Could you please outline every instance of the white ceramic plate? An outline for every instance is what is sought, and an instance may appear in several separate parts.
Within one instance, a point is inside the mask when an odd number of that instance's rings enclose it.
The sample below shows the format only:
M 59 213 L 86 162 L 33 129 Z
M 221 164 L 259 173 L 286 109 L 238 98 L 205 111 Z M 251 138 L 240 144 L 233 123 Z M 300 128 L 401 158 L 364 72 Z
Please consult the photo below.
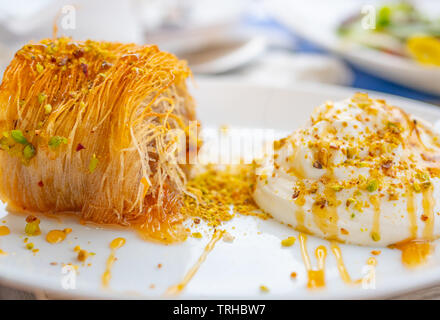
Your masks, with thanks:
M 34 256 L 24 245 L 24 216 L 9 215 L 2 208 L 0 213 L 6 215 L 0 222 L 4 220 L 11 230 L 11 235 L 0 237 L 0 248 L 8 252 L 8 256 L 0 256 L 0 279 L 6 284 L 30 290 L 38 289 L 47 291 L 53 296 L 99 298 L 162 298 L 167 288 L 179 282 L 199 257 L 210 238 L 210 231 L 202 227 L 203 239 L 190 238 L 182 244 L 166 246 L 143 241 L 134 232 L 106 229 L 99 229 L 81 225 L 73 219 L 63 217 L 61 221 L 50 219 L 41 219 L 42 235 L 30 239 L 40 251 Z M 428 265 L 412 271 L 404 268 L 401 262 L 399 251 L 381 248 L 382 254 L 377 256 L 376 289 L 347 286 L 340 278 L 335 260 L 326 241 L 309 237 L 308 242 L 309 253 L 315 267 L 314 249 L 321 244 L 328 248 L 326 268 L 326 288 L 319 291 L 311 291 L 306 288 L 307 279 L 298 241 L 290 248 L 281 248 L 280 241 L 288 236 L 298 236 L 297 232 L 272 220 L 263 220 L 253 217 L 237 217 L 223 226 L 236 238 L 231 244 L 220 240 L 179 298 L 265 298 L 302 299 L 317 298 L 375 298 L 396 295 L 407 291 L 440 283 L 440 253 L 436 250 Z M 355 90 L 319 85 L 301 85 L 288 89 L 229 82 L 201 81 L 193 91 L 198 103 L 198 112 L 205 128 L 216 127 L 225 124 L 250 128 L 270 128 L 290 132 L 305 122 L 314 107 L 327 100 L 341 99 L 350 96 Z M 344 260 L 349 273 L 355 280 L 363 276 L 364 268 L 373 248 L 341 245 Z M 92 266 L 79 266 L 75 289 L 64 290 L 62 286 L 64 275 L 60 263 L 78 263 L 73 248 L 77 245 L 96 254 L 88 260 Z M 434 121 L 440 118 L 440 108 L 405 99 L 373 93 L 373 97 L 381 97 L 427 120 Z M 106 290 L 101 287 L 101 279 L 110 250 L 109 242 L 116 237 L 126 237 L 126 245 L 116 251 L 117 260 L 113 267 L 110 288 Z M 50 229 L 62 229 L 67 227 L 74 229 L 64 242 L 53 245 L 46 242 L 45 235 Z M 259 285 L 265 285 L 270 289 L 269 293 L 260 293 Z M 290 278 L 291 271 L 299 275 L 295 281 Z M 59 262 L 55 267 L 51 262 Z
M 411 60 L 395 56 L 354 44 L 343 43 L 335 31 L 341 22 L 348 17 L 361 11 L 363 5 L 374 5 L 386 2 L 375 0 L 361 0 L 353 1 L 335 0 L 331 1 L 317 0 L 304 1 L 300 0 L 278 0 L 266 2 L 271 11 L 284 25 L 315 44 L 339 55 L 361 68 L 380 77 L 406 86 L 435 94 L 440 94 L 440 68 L 420 65 Z M 417 0 L 413 1 L 422 11 L 437 17 L 440 15 L 440 4 L 436 1 Z

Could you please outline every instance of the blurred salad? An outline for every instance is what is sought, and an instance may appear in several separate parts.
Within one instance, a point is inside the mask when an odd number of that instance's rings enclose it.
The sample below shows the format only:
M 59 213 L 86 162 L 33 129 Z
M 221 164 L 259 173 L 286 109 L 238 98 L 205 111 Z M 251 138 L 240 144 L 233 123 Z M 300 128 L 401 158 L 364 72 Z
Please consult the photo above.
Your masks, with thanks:
M 360 13 L 347 19 L 341 23 L 338 29 L 338 34 L 345 39 L 367 46 L 371 48 L 392 54 L 413 59 L 419 63 L 440 66 L 440 17 L 436 19 L 430 19 L 423 14 L 411 4 L 407 2 L 400 2 L 382 6 L 376 10 L 375 25 L 366 28 L 366 16 Z

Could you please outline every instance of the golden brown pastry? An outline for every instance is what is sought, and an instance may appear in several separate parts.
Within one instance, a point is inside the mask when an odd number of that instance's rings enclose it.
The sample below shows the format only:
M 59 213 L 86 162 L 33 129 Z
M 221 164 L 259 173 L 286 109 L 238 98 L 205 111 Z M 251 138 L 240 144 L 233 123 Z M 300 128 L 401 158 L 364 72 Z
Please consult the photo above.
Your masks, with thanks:
M 184 130 L 187 139 L 189 121 L 195 120 L 194 104 L 184 81 L 191 73 L 185 62 L 166 52 L 162 52 L 155 46 L 88 41 L 83 42 L 73 41 L 69 38 L 59 38 L 26 45 L 18 51 L 5 72 L 0 89 L 0 148 L 0 197 L 14 210 L 38 213 L 79 213 L 84 220 L 102 224 L 114 224 L 136 226 L 146 237 L 168 242 L 181 239 L 184 235 L 178 230 L 182 217 L 179 212 L 185 180 L 185 172 L 176 160 L 176 137 L 168 133 L 174 129 Z

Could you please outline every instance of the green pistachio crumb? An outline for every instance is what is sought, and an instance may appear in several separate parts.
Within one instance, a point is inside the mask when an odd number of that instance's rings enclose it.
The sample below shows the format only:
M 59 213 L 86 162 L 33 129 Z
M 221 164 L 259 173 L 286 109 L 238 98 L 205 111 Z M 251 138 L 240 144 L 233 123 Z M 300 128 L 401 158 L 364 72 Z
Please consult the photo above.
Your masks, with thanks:
M 375 242 L 380 241 L 381 237 L 380 236 L 377 232 L 372 232 L 371 235 L 371 237 Z
M 95 170 L 99 162 L 98 157 L 97 159 L 96 154 L 93 154 L 89 164 L 89 169 L 90 173 L 93 173 Z
M 269 288 L 267 286 L 263 285 L 260 286 L 260 291 L 264 293 L 265 293 L 269 292 Z
M 202 234 L 199 232 L 194 232 L 193 234 L 192 232 L 192 237 L 197 238 L 202 238 Z
M 50 114 L 52 112 L 52 108 L 51 104 L 47 104 L 44 106 L 45 114 Z
M 28 144 L 28 142 L 26 138 L 24 136 L 21 130 L 12 130 L 11 133 L 12 138 L 17 142 L 24 145 Z
M 340 185 L 338 184 L 334 184 L 329 187 L 333 190 L 333 191 L 338 192 L 342 190 L 344 188 Z
M 43 72 L 44 68 L 43 65 L 42 65 L 39 63 L 37 63 L 36 68 L 37 72 L 39 73 Z
M 353 198 L 348 198 L 346 201 L 346 206 L 348 207 L 352 204 L 356 202 L 357 201 Z
M 414 181 L 413 186 L 414 191 L 418 193 L 419 192 L 421 192 L 421 187 L 419 183 L 415 182 Z
M 281 241 L 281 245 L 285 247 L 289 247 L 293 245 L 295 243 L 296 239 L 295 237 L 289 237 Z
M 51 137 L 48 143 L 49 147 L 53 150 L 55 150 L 62 144 L 67 144 L 68 142 L 67 138 L 60 136 L 54 136 L 52 137 Z
M 27 160 L 29 160 L 34 157 L 36 153 L 35 149 L 32 144 L 28 144 L 24 147 L 23 152 L 23 157 Z
M 38 102 L 41 104 L 46 100 L 47 96 L 45 93 L 39 93 L 38 96 Z
M 367 187 L 366 188 L 369 192 L 373 192 L 377 190 L 378 186 L 378 181 L 375 179 L 370 180 L 367 184 Z

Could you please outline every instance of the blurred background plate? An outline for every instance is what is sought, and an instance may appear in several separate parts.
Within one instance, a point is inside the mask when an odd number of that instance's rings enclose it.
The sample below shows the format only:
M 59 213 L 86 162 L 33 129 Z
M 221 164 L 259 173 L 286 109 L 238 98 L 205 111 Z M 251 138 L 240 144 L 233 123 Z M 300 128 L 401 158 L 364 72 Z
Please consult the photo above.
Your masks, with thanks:
M 297 0 L 277 0 L 266 2 L 274 17 L 284 25 L 307 40 L 346 59 L 346 60 L 363 69 L 382 78 L 416 89 L 437 95 L 440 94 L 440 67 L 424 66 L 410 60 L 357 45 L 348 45 L 339 38 L 336 31 L 341 22 L 354 14 L 361 12 L 363 5 L 378 5 L 390 2 L 391 1 L 363 1 L 356 0 L 352 1 L 336 0 L 329 1 L 323 0 L 311 0 L 307 1 Z M 410 1 L 423 11 L 433 15 L 440 16 L 440 7 L 438 1 L 422 0 Z

